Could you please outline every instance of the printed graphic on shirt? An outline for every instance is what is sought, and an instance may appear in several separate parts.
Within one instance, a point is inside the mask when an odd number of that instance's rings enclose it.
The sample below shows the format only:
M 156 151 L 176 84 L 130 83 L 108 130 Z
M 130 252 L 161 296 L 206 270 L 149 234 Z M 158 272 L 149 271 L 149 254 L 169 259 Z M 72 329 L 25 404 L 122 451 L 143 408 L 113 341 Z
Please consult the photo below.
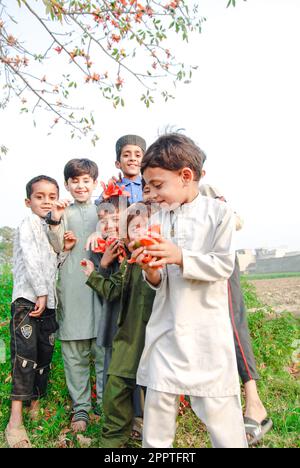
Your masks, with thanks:
M 49 342 L 52 347 L 54 347 L 55 341 L 55 334 L 51 334 L 49 337 Z

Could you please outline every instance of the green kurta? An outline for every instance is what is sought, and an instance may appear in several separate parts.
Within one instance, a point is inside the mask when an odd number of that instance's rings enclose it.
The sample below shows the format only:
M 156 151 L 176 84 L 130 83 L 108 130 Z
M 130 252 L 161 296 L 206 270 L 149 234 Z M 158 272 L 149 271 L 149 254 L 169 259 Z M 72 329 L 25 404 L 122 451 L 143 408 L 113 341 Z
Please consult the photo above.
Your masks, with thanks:
M 99 273 L 93 272 L 86 283 L 97 292 L 102 297 L 109 301 L 114 301 L 120 298 L 120 310 L 118 322 L 118 331 L 113 342 L 113 350 L 111 363 L 107 374 L 130 379 L 136 379 L 137 368 L 145 345 L 145 330 L 150 317 L 155 296 L 155 293 L 144 280 L 142 275 L 142 271 L 138 265 L 130 265 L 125 261 L 122 265 L 119 272 L 112 275 L 108 279 L 101 276 Z
M 80 203 L 76 202 L 66 209 L 63 219 L 58 231 L 49 231 L 49 239 L 56 252 L 63 252 L 64 245 L 63 236 L 66 231 L 73 231 L 78 240 L 74 248 L 68 255 L 59 272 L 58 295 L 59 301 L 58 314 L 57 318 L 59 323 L 58 339 L 65 341 L 72 341 L 94 339 L 97 337 L 102 310 L 102 305 L 99 296 L 90 289 L 86 284 L 86 278 L 81 268 L 80 263 L 83 258 L 89 258 L 89 254 L 85 250 L 86 241 L 91 234 L 96 231 L 96 226 L 98 222 L 97 209 L 95 205 L 90 202 L 86 203 Z

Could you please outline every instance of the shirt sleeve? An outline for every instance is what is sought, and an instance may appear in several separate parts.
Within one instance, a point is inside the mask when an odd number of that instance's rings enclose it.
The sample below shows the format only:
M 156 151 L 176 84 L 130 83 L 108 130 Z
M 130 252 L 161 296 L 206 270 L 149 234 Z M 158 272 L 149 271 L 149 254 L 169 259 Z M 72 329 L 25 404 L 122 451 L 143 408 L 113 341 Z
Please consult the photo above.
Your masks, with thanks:
M 204 254 L 183 249 L 183 277 L 186 279 L 210 282 L 229 279 L 233 272 L 235 260 L 234 240 L 235 226 L 235 214 L 225 205 L 220 206 L 219 219 L 217 222 L 216 231 L 212 246 L 211 252 Z
M 60 225 L 59 225 L 57 230 L 55 231 L 51 230 L 48 226 L 47 234 L 49 241 L 53 248 L 55 252 L 59 254 L 60 253 L 64 251 L 64 235 L 67 230 L 66 227 L 66 222 L 65 218 L 63 218 Z
M 105 299 L 110 302 L 114 302 L 116 300 L 120 299 L 122 294 L 122 288 L 123 278 L 121 272 L 116 273 L 107 278 L 104 277 L 98 273 L 94 271 L 90 276 L 86 284 L 92 288 L 99 295 Z
M 166 270 L 165 268 L 161 270 L 160 271 L 161 280 L 159 284 L 160 285 L 155 286 L 151 283 L 148 280 L 145 271 L 142 272 L 143 278 L 144 280 L 151 289 L 155 291 L 158 291 L 163 288 L 162 287 L 164 282 L 167 278 Z
M 46 296 L 48 295 L 48 289 L 44 273 L 43 260 L 42 262 L 40 247 L 41 242 L 45 242 L 45 237 L 42 237 L 41 225 L 39 219 L 35 220 L 36 219 L 26 218 L 20 227 L 19 233 L 20 245 L 22 252 L 27 278 L 37 297 Z

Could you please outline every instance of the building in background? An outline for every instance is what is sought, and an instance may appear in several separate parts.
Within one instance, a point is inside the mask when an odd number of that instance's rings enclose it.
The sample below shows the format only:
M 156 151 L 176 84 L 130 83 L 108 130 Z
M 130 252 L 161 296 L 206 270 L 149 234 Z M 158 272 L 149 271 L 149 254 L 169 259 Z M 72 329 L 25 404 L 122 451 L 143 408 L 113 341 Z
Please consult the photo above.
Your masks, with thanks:
M 243 249 L 238 251 L 238 256 L 240 264 L 240 269 L 243 274 L 255 274 L 278 273 L 289 273 L 300 272 L 300 251 L 296 252 L 290 252 L 285 248 L 274 249 L 272 250 L 261 248 L 255 250 L 255 252 L 249 249 Z

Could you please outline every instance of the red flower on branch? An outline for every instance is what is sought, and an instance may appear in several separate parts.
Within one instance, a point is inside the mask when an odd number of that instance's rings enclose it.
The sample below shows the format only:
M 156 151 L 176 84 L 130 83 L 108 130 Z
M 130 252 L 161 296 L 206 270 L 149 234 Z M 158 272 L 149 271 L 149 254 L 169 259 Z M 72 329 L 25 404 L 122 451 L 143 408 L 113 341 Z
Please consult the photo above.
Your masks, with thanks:
M 59 54 L 61 54 L 61 53 L 63 50 L 63 48 L 59 46 L 57 46 L 57 47 L 53 49 Z
M 114 34 L 112 34 L 112 41 L 118 43 L 120 42 L 121 38 L 121 36 Z

